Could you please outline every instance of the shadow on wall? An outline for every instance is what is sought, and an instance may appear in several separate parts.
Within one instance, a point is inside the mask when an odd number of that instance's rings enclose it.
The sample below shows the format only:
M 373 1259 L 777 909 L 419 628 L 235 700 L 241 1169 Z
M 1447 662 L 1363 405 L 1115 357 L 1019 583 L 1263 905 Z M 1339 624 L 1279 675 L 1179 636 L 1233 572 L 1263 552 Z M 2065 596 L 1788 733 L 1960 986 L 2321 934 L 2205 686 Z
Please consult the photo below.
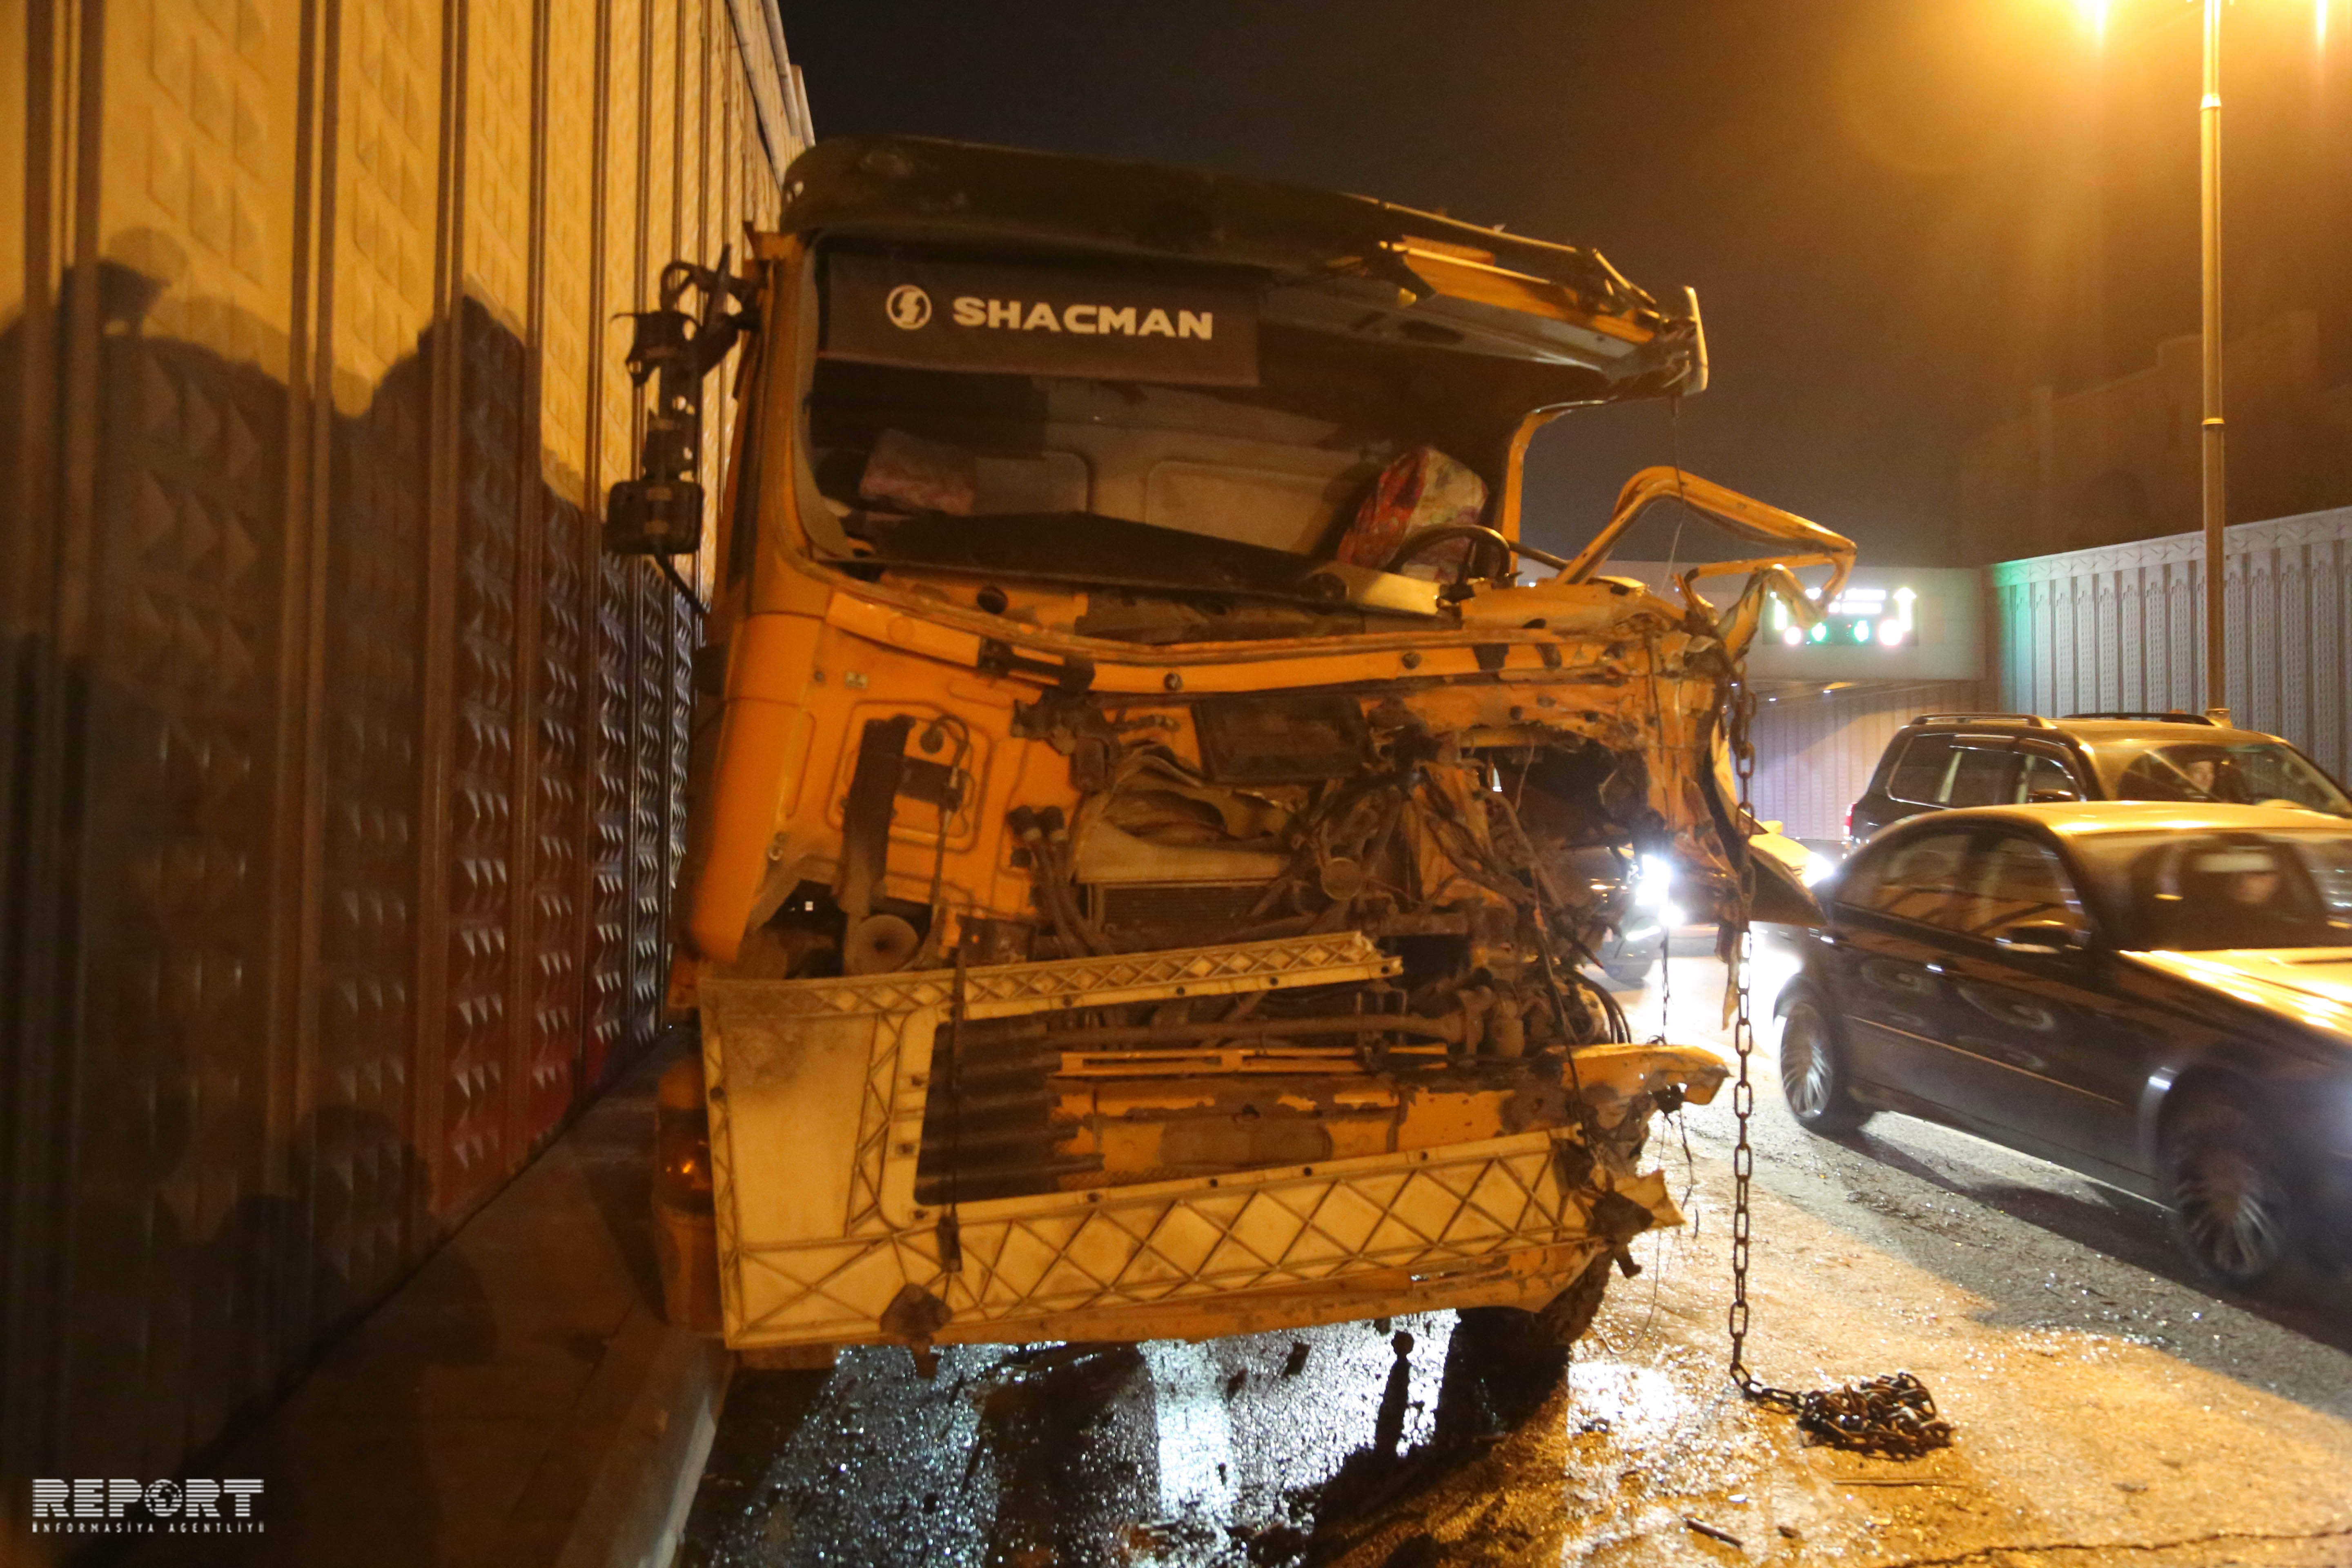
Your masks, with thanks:
M 0 1543 L 9 1540 L 33 1476 L 168 1477 L 224 1443 L 289 1384 L 326 1337 L 379 1299 L 649 1037 L 660 984 L 662 910 L 681 736 L 673 717 L 676 611 L 636 566 L 598 562 L 585 513 L 544 486 L 521 342 L 471 300 L 386 372 L 361 412 L 320 419 L 261 369 L 147 328 L 170 279 L 108 261 L 95 268 L 95 331 L 84 321 L 94 443 L 34 450 L 26 402 L 51 395 L 52 342 L 72 353 L 76 308 L 0 330 L 0 436 L 17 458 L 51 464 L 65 503 L 47 515 L 10 508 L 0 561 L 56 563 L 55 580 L 10 592 L 0 672 Z M 454 561 L 444 707 L 428 702 L 434 369 L 456 355 Z M 421 1363 L 487 1354 L 493 1331 L 484 1308 L 416 1350 Z M 223 327 L 222 342 L 262 341 L 229 306 L 179 299 L 173 309 Z M 385 1496 L 414 1456 L 388 1409 Z M 384 1529 L 431 1531 L 412 1508 Z
M 316 1472 L 296 1450 L 317 1439 L 350 1450 L 352 1436 L 339 1428 L 312 1433 L 299 1420 L 271 1424 L 262 1443 L 229 1450 L 244 1419 L 193 1457 L 184 1468 L 193 1475 L 257 1477 L 267 1489 L 255 1506 L 269 1530 L 266 1540 L 231 1543 L 198 1537 L 135 1540 L 89 1553 L 93 1562 L 124 1562 L 137 1568 L 197 1568 L 224 1559 L 258 1564 L 322 1562 L 320 1550 L 374 1563 L 426 1564 L 447 1560 L 445 1531 L 457 1522 L 441 1516 L 423 1404 L 429 1367 L 488 1363 L 499 1348 L 499 1328 L 488 1296 L 463 1253 L 453 1250 L 435 1259 L 435 1310 L 409 1314 L 395 1343 L 373 1342 L 364 1368 L 367 1426 L 363 1468 L 337 1496 L 289 1491 L 279 1479 Z M 349 1184 L 349 1171 L 304 1165 L 293 1171 L 289 1193 L 245 1198 L 219 1234 L 199 1241 L 158 1237 L 157 1255 L 184 1250 L 194 1273 L 205 1272 L 208 1254 L 225 1255 L 210 1272 L 239 1279 L 259 1292 L 275 1289 L 288 1303 L 307 1300 L 330 1326 L 348 1324 L 381 1293 L 340 1273 L 333 1260 L 347 1250 L 344 1239 L 320 1226 Z M 412 1196 L 407 1219 L 417 1234 L 431 1234 L 423 1199 L 429 1186 L 420 1161 L 374 1114 L 334 1106 L 319 1111 L 297 1131 L 297 1148 L 393 1147 L 400 1159 L 386 1182 Z M 331 1343 L 286 1376 L 337 1377 L 340 1351 Z M 304 1323 L 285 1323 L 288 1341 L 299 1342 Z

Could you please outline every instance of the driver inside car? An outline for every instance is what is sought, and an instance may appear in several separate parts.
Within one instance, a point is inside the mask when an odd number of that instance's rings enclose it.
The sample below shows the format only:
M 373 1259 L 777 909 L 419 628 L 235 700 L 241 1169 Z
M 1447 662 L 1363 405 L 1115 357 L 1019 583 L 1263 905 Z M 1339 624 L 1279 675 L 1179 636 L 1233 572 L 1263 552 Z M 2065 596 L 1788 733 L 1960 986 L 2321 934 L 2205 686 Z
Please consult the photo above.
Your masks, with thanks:
M 2276 851 L 2250 846 L 2197 852 L 2181 871 L 2178 905 L 2192 919 L 2203 919 L 2231 947 L 2261 949 L 2305 943 L 2316 915 L 2303 893 L 2300 879 L 2290 878 L 2277 861 Z

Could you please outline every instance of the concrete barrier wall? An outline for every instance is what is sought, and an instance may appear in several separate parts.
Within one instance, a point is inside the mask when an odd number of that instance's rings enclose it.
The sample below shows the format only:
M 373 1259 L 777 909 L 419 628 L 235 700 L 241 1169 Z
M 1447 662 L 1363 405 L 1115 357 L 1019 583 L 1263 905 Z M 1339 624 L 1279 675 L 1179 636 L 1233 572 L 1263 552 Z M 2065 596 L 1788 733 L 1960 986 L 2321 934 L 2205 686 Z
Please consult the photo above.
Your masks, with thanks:
M 669 258 L 709 259 L 777 210 L 779 171 L 806 136 L 806 110 L 767 0 L 142 0 L 115 6 L 26 0 L 0 58 L 0 1540 L 29 1475 L 169 1475 L 272 1393 L 323 1334 L 388 1288 L 651 1037 L 667 973 L 666 892 L 680 848 L 693 616 L 650 567 L 598 554 L 599 498 L 631 466 L 640 405 L 620 366 L 628 324 Z M 705 459 L 712 479 L 732 420 L 722 395 Z

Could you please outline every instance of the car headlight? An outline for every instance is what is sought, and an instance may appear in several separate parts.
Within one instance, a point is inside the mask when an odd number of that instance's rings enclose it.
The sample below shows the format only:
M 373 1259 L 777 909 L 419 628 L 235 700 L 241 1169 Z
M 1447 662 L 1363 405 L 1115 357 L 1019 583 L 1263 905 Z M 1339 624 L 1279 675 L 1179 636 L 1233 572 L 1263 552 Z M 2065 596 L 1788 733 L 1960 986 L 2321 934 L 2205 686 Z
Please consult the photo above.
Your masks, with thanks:
M 1673 881 L 1673 864 L 1664 856 L 1645 855 L 1641 858 L 1633 886 L 1633 903 L 1637 908 L 1663 912 L 1668 908 Z

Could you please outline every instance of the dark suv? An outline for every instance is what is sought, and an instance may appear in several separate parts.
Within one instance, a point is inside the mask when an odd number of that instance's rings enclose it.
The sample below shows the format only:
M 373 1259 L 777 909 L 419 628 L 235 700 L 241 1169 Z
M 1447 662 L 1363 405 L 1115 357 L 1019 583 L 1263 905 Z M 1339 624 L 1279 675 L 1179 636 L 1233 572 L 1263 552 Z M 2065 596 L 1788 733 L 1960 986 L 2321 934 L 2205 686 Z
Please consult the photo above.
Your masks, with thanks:
M 2180 712 L 2099 712 L 2053 719 L 2029 714 L 1955 713 L 1922 715 L 1898 731 L 1883 754 L 1866 793 L 1847 812 L 1846 842 L 1855 846 L 1893 822 L 1937 809 L 2085 800 L 2128 800 L 2244 804 L 2284 803 L 2352 817 L 2352 799 L 2331 777 L 2292 744 L 2275 736 L 2217 725 L 2204 717 Z

